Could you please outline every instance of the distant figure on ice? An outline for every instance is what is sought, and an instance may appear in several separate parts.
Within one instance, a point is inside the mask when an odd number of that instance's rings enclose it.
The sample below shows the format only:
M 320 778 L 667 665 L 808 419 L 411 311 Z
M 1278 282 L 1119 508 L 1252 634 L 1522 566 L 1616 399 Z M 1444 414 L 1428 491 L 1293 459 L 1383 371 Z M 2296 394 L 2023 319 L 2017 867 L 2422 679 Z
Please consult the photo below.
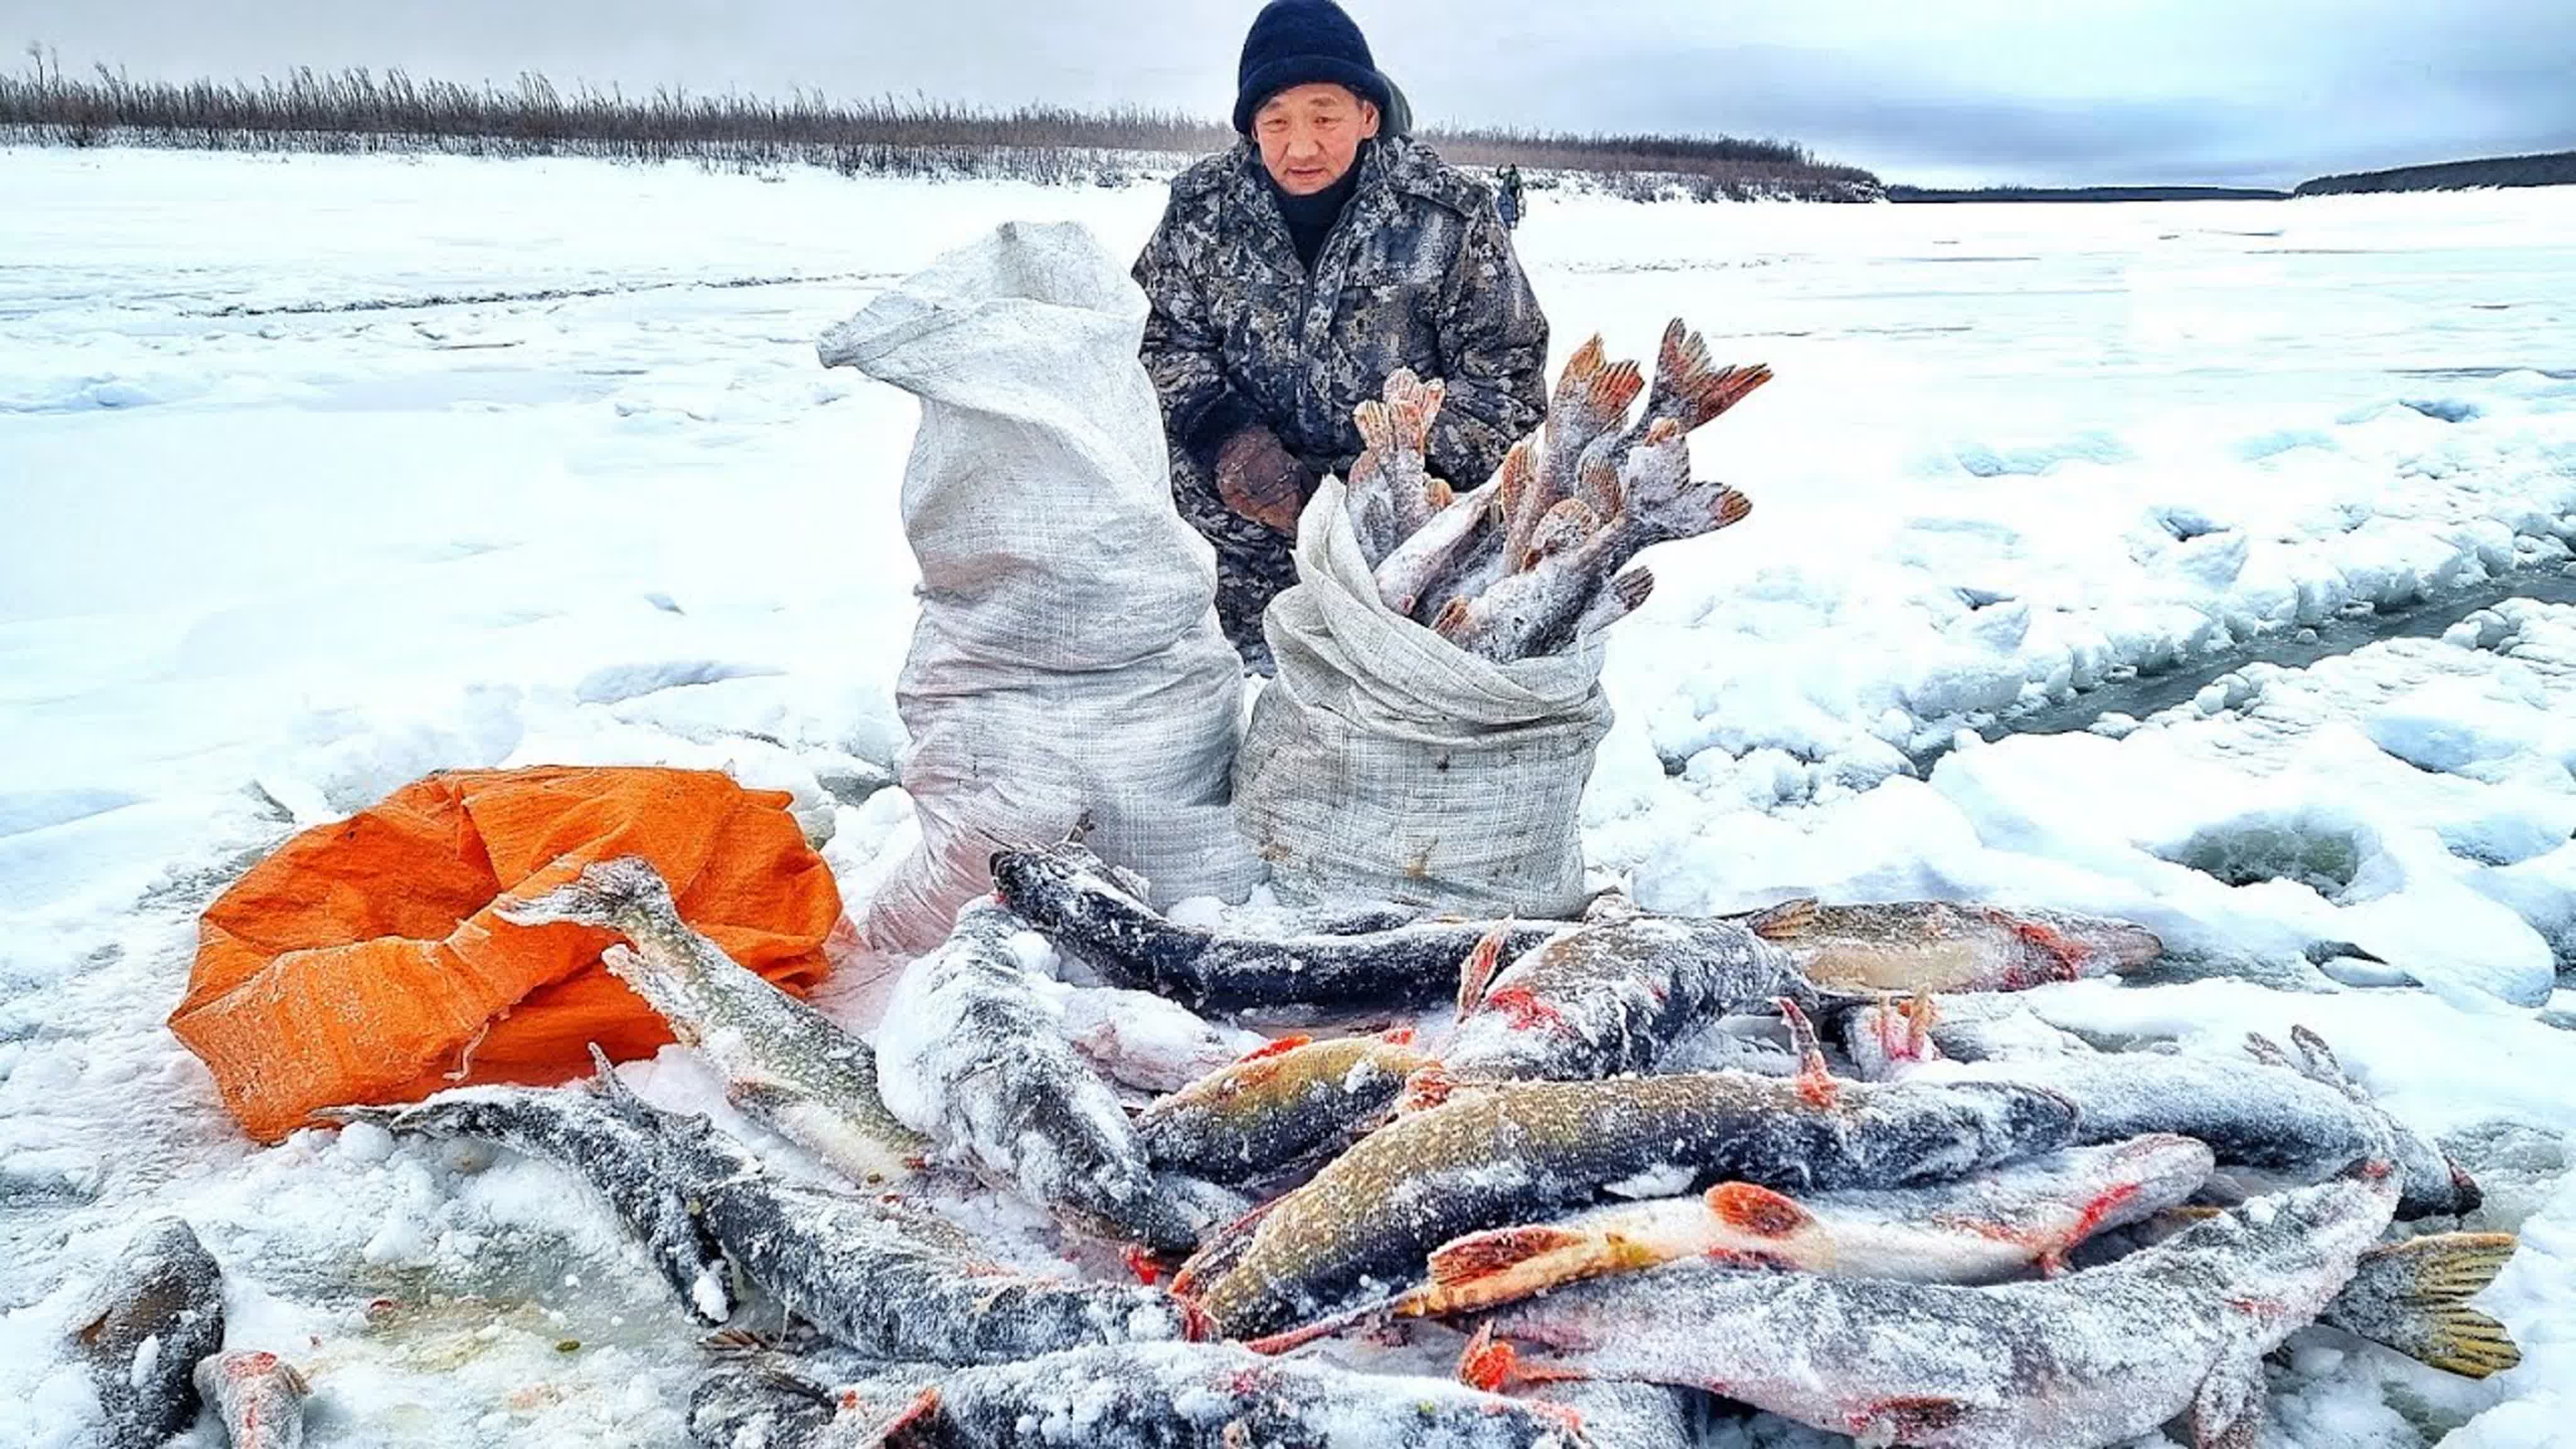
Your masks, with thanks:
M 1241 52 L 1234 122 L 1245 143 L 1193 165 L 1173 182 L 1168 208 L 1133 273 L 1151 303 L 1141 356 L 1162 400 L 1178 509 L 1217 550 L 1220 621 L 1251 669 L 1272 669 L 1260 622 L 1269 601 L 1294 580 L 1291 545 L 1300 509 L 1324 474 L 1346 471 L 1363 446 L 1351 413 L 1401 367 L 1448 384 L 1428 450 L 1434 472 L 1463 490 L 1486 482 L 1513 441 L 1542 422 L 1548 329 L 1487 190 L 1408 136 L 1404 109 L 1353 20 L 1331 0 L 1272 0 L 1255 18 Z
M 1497 204 L 1505 229 L 1514 229 L 1524 214 L 1525 206 L 1522 179 L 1516 164 L 1506 164 L 1499 173 Z

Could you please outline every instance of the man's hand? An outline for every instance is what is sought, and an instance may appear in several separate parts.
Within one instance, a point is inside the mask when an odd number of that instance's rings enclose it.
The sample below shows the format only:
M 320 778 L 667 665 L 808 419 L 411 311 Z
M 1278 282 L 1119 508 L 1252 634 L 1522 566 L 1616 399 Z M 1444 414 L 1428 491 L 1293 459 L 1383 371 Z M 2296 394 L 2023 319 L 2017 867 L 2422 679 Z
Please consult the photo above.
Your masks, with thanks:
M 1236 513 L 1282 534 L 1293 534 L 1313 478 L 1269 428 L 1256 426 L 1241 431 L 1224 443 L 1217 454 L 1215 473 L 1220 498 Z

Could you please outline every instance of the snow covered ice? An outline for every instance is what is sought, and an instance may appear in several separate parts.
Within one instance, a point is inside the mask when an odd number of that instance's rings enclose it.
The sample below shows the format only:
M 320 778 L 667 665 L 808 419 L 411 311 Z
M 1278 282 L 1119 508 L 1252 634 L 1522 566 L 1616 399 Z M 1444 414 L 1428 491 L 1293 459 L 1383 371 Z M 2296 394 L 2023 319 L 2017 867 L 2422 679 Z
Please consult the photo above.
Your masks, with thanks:
M 311 1373 L 314 1445 L 670 1445 L 681 1440 L 697 1336 L 642 1257 L 545 1164 L 356 1131 L 253 1149 L 161 1022 L 184 984 L 196 912 L 258 852 L 433 769 L 549 762 L 711 766 L 792 794 L 856 911 L 913 842 L 892 693 L 915 613 L 895 499 L 914 414 L 898 393 L 816 365 L 813 339 L 892 281 L 1007 218 L 1080 220 L 1123 256 L 1151 229 L 1160 189 L 716 174 L 588 163 L 16 151 L 0 159 L 0 1009 L 0 1445 L 70 1443 L 86 1412 L 46 1367 L 58 1316 L 148 1209 L 183 1213 L 227 1271 L 230 1347 L 273 1349 Z M 1640 357 L 1673 314 L 1706 331 L 1720 361 L 1769 362 L 1779 379 L 1698 441 L 1700 468 L 1755 499 L 1743 528 L 1655 552 L 1657 596 L 1611 635 L 1605 683 L 1618 713 L 1585 806 L 1591 861 L 1657 910 L 1737 910 L 1808 891 L 1848 899 L 1979 896 L 2140 919 L 2175 949 L 2154 977 L 2043 988 L 2032 1008 L 2086 1039 L 2216 1049 L 2310 1025 L 2391 1110 L 2459 1156 L 2489 1192 L 2471 1227 L 2521 1230 L 2522 1250 L 2482 1301 L 2523 1343 L 2522 1368 L 2470 1385 L 2318 1329 L 2272 1369 L 2274 1431 L 2300 1446 L 2549 1445 L 2576 1409 L 2576 843 L 2576 607 L 2521 602 L 2298 671 L 2246 666 L 2128 731 L 2013 737 L 1912 764 L 2002 714 L 2521 569 L 2558 584 L 2576 538 L 2576 195 L 2564 190 L 2189 205 L 1848 207 L 1648 205 L 1546 192 L 1516 239 L 1555 325 L 1552 366 L 1593 331 Z M 730 1114 L 708 1074 L 676 1051 L 627 1073 L 655 1101 L 710 1112 L 793 1172 L 795 1152 Z M 1033 1262 L 1054 1256 L 1042 1216 L 990 1199 L 957 1206 Z M 1760 1417 L 1718 1422 L 1713 1443 L 1831 1442 Z M 825 1008 L 861 1022 L 874 974 L 863 961 L 826 988 Z

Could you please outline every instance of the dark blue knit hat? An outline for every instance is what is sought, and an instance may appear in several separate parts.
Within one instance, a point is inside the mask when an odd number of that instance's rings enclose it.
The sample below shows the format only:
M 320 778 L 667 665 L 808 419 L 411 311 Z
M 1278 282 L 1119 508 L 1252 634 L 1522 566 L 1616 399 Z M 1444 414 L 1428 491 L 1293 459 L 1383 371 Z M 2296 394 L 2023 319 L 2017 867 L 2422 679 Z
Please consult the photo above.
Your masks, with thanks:
M 1232 120 L 1238 133 L 1250 135 L 1255 111 L 1272 96 L 1297 85 L 1320 82 L 1339 84 L 1375 104 L 1383 112 L 1390 108 L 1390 92 L 1357 25 L 1333 0 L 1270 0 L 1252 22 L 1240 58 L 1238 96 Z

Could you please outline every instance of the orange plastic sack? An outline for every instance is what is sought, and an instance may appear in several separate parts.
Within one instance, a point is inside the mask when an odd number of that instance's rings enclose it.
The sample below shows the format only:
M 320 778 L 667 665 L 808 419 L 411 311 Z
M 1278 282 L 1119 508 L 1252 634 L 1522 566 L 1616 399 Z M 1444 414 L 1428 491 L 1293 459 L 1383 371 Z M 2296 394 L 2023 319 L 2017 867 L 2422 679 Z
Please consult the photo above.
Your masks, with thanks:
M 805 842 L 780 792 L 746 790 L 720 773 L 654 768 L 538 768 L 441 774 L 405 787 L 370 810 L 299 834 L 251 870 L 204 913 L 189 992 L 168 1020 L 172 1031 L 211 1068 L 226 1106 L 255 1139 L 277 1141 L 327 1105 L 410 1101 L 465 1082 L 551 1084 L 589 1073 L 588 1042 L 621 1059 L 649 1054 L 673 1038 L 665 1023 L 599 962 L 614 934 L 578 925 L 512 926 L 492 913 L 497 900 L 550 890 L 592 861 L 635 853 L 652 862 L 670 884 L 683 917 L 745 967 L 801 996 L 825 974 L 824 942 L 841 920 L 841 901 L 827 865 Z

